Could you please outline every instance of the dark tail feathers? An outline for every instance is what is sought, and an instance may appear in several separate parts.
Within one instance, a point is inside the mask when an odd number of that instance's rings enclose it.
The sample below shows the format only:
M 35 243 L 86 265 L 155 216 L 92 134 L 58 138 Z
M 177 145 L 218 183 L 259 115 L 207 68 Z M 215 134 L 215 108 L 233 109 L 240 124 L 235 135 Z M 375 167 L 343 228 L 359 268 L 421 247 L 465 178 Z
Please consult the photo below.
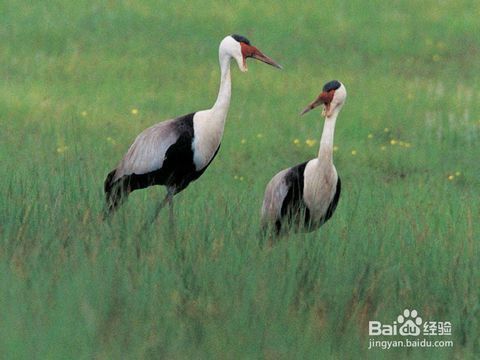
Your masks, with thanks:
M 120 179 L 113 181 L 116 172 L 116 168 L 108 174 L 105 180 L 104 184 L 104 188 L 106 201 L 105 216 L 111 215 L 122 203 L 128 195 L 128 192 L 124 185 L 124 181 Z

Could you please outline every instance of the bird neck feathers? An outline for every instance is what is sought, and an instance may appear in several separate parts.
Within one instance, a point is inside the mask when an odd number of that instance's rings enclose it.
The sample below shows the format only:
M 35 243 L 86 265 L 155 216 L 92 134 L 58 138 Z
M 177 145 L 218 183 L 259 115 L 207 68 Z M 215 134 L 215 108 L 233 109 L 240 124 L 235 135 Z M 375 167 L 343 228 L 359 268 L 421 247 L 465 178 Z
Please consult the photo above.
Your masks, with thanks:
M 225 122 L 229 107 L 231 94 L 231 86 L 230 63 L 231 56 L 223 52 L 220 52 L 220 61 L 221 75 L 220 86 L 216 102 L 211 109 L 197 112 L 194 117 L 194 130 L 195 138 L 193 143 L 194 153 L 194 162 L 197 170 L 201 170 L 210 162 L 219 146 L 223 135 Z
M 327 161 L 333 164 L 333 146 L 335 125 L 338 113 L 334 112 L 330 117 L 326 117 L 325 120 L 322 134 L 320 142 L 320 146 L 318 156 L 319 160 Z
M 225 53 L 221 52 L 219 59 L 220 60 L 221 76 L 220 86 L 218 94 L 217 99 L 214 105 L 211 109 L 212 112 L 217 113 L 225 120 L 228 109 L 230 104 L 231 92 L 231 85 L 230 62 L 231 56 Z

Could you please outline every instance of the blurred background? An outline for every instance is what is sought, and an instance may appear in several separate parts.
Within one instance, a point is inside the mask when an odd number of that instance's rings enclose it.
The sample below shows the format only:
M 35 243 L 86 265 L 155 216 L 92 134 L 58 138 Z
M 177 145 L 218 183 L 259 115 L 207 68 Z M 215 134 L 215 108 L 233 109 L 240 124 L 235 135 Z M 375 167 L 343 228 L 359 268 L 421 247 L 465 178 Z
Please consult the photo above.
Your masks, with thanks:
M 1 348 L 6 357 L 153 358 L 223 357 L 244 358 L 392 357 L 471 358 L 479 351 L 479 213 L 480 63 L 479 22 L 480 4 L 476 1 L 304 1 L 300 2 L 254 1 L 11 1 L 0 2 L 0 158 L 3 170 L 0 180 L 0 309 Z M 219 87 L 218 45 L 224 36 L 236 32 L 284 66 L 282 72 L 252 60 L 245 75 L 232 63 L 232 99 L 220 153 L 205 174 L 177 197 L 178 236 L 169 240 L 162 219 L 149 231 L 138 235 L 139 226 L 165 194 L 158 187 L 134 193 L 110 225 L 101 221 L 103 181 L 140 131 L 156 122 L 213 106 Z M 271 249 L 259 249 L 257 238 L 259 211 L 266 183 L 278 171 L 316 156 L 323 123 L 319 110 L 300 118 L 299 112 L 319 94 L 324 83 L 335 78 L 345 83 L 349 98 L 337 122 L 334 159 L 342 182 L 342 198 L 333 219 L 316 233 L 292 235 Z M 424 318 L 453 321 L 454 349 L 368 351 L 368 320 L 392 319 L 407 306 L 414 306 Z M 141 244 L 143 257 L 136 259 L 134 246 Z

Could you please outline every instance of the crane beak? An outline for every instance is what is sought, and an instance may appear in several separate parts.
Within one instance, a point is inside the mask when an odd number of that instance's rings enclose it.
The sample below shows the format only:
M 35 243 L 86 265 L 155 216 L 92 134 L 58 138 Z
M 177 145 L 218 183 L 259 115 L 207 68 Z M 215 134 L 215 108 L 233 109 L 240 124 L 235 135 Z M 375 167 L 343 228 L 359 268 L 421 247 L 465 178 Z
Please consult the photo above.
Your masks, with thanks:
M 312 102 L 302 111 L 300 115 L 303 115 L 317 107 L 322 104 L 324 105 L 324 110 L 323 108 L 322 114 L 323 116 L 327 116 L 330 112 L 331 103 L 333 99 L 334 94 L 334 90 L 327 92 L 323 92 Z
M 264 54 L 258 49 L 254 47 L 254 52 L 251 57 L 270 65 L 279 69 L 283 69 L 283 67 L 272 59 Z
M 321 104 L 322 102 L 317 98 L 316 100 L 312 102 L 301 112 L 301 116 L 305 114 L 311 110 L 312 110 Z
M 283 67 L 272 59 L 264 54 L 257 48 L 254 46 L 243 43 L 241 43 L 241 49 L 243 57 L 244 68 L 247 69 L 246 60 L 246 59 L 250 57 L 258 60 L 275 67 L 279 69 L 283 69 Z

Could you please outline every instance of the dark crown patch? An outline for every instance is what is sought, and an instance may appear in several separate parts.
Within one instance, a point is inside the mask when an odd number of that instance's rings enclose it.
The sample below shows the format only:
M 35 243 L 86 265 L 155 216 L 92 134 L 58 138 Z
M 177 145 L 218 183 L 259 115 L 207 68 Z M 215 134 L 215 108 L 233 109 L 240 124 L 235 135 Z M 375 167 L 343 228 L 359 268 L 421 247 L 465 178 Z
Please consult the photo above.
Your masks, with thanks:
M 337 90 L 341 85 L 341 83 L 340 82 L 336 80 L 332 80 L 324 85 L 323 90 L 324 92 L 328 92 L 333 90 Z
M 245 37 L 241 35 L 235 34 L 230 35 L 236 40 L 236 41 L 246 43 L 244 44 L 250 45 L 250 41 Z

